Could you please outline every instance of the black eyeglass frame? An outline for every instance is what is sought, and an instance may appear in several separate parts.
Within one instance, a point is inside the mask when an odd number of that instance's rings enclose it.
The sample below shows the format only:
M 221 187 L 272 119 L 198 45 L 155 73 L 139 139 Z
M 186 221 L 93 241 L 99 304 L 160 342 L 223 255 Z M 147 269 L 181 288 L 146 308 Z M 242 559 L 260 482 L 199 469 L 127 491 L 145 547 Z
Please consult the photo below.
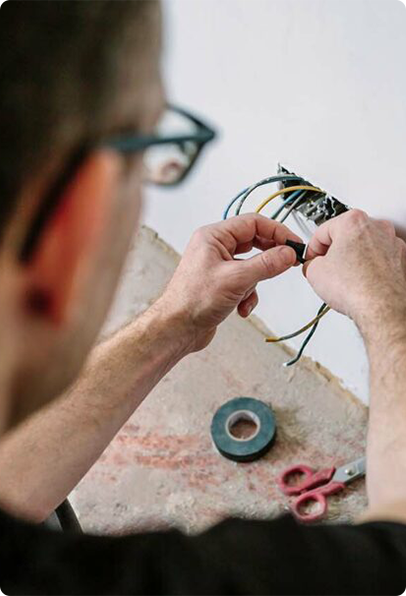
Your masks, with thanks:
M 197 146 L 196 153 L 188 166 L 177 180 L 163 185 L 169 187 L 175 186 L 183 181 L 195 164 L 205 145 L 216 137 L 215 130 L 198 118 L 183 108 L 167 104 L 167 108 L 189 119 L 197 126 L 196 134 L 177 135 L 166 137 L 160 137 L 156 135 L 142 135 L 122 134 L 99 143 L 85 145 L 74 154 L 62 172 L 51 186 L 46 194 L 27 234 L 20 250 L 20 260 L 27 263 L 34 252 L 44 227 L 46 223 L 54 212 L 58 205 L 65 188 L 89 152 L 98 147 L 109 147 L 125 155 L 142 151 L 154 145 L 177 144 L 181 145 L 187 142 L 195 142 Z
M 152 146 L 157 145 L 176 144 L 181 145 L 187 142 L 194 142 L 197 146 L 197 150 L 189 165 L 182 174 L 176 181 L 163 184 L 163 186 L 175 186 L 183 181 L 195 164 L 204 146 L 215 138 L 216 134 L 215 130 L 198 118 L 186 110 L 177 106 L 170 104 L 166 104 L 168 109 L 183 116 L 193 122 L 197 128 L 197 132 L 193 134 L 177 135 L 165 137 L 161 137 L 154 135 L 121 135 L 107 141 L 102 145 L 115 149 L 124 154 L 129 154 L 144 150 Z

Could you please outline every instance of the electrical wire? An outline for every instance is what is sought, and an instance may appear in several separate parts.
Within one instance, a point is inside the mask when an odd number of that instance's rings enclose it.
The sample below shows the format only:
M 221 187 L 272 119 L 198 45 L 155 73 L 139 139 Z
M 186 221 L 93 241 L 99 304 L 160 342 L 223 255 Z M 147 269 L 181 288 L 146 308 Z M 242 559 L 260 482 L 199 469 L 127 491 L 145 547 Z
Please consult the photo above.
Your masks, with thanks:
M 297 363 L 300 359 L 304 351 L 317 329 L 320 319 L 329 310 L 324 302 L 318 312 L 316 318 L 308 324 L 307 329 L 303 328 L 297 332 L 298 335 L 311 327 L 310 331 L 303 342 L 296 356 L 284 364 L 284 366 L 290 366 Z M 285 208 L 289 205 L 289 207 L 279 222 L 283 223 L 300 203 L 308 191 L 298 190 L 293 192 L 292 196 L 285 200 L 278 210 L 273 214 L 272 219 L 276 219 Z M 281 341 L 287 338 L 280 338 Z
M 248 191 L 250 187 L 248 187 L 242 191 L 235 197 L 232 200 L 228 205 L 225 210 L 223 214 L 223 220 L 226 220 L 228 216 L 230 210 L 233 205 L 242 195 Z
M 287 174 L 281 174 L 266 178 L 251 186 L 243 195 L 240 200 L 237 206 L 235 214 L 239 215 L 242 207 L 245 201 L 251 193 L 259 187 L 264 185 L 269 184 L 276 182 L 285 182 L 300 181 L 305 182 L 302 178 L 295 175 Z
M 297 211 L 293 211 L 291 215 L 295 222 L 298 227 L 303 234 L 307 236 L 308 235 L 313 233 L 313 231 L 307 224 L 306 226 L 305 220 L 300 217 Z
M 330 310 L 324 302 L 318 312 L 313 324 L 310 322 L 307 327 L 308 329 L 312 324 L 312 327 L 302 343 L 295 357 L 283 364 L 287 367 L 296 364 L 300 359 L 303 354 L 305 349 L 316 331 L 319 324 L 320 319 Z M 307 191 L 296 191 L 289 200 L 285 200 L 277 215 L 290 203 L 289 207 L 283 217 L 281 218 L 280 223 L 283 223 L 289 216 L 303 199 Z M 299 335 L 300 331 L 304 332 L 306 328 L 304 328 L 296 333 Z M 294 198 L 298 194 L 300 195 Z
M 258 187 L 276 182 L 287 182 L 298 181 L 304 184 L 290 186 L 280 189 L 265 199 L 256 209 L 257 214 L 270 202 L 279 196 L 289 193 L 294 193 L 284 200 L 282 204 L 272 215 L 271 219 L 276 220 L 284 209 L 288 209 L 279 222 L 284 222 L 305 197 L 308 192 L 325 194 L 322 189 L 307 184 L 304 179 L 294 175 L 284 174 L 275 176 L 268 177 L 246 188 L 233 198 L 225 210 L 223 215 L 223 219 L 227 219 L 232 206 L 239 200 L 238 204 L 235 211 L 235 215 L 239 215 L 242 207 L 249 195 Z M 293 333 L 277 338 L 268 337 L 264 340 L 269 343 L 275 343 L 288 340 L 298 336 L 311 328 L 310 332 L 306 336 L 296 356 L 284 364 L 284 366 L 290 366 L 296 363 L 301 357 L 305 349 L 315 332 L 319 324 L 320 320 L 330 309 L 324 302 L 318 312 L 316 317 L 312 319 L 309 323 L 297 331 Z
M 300 359 L 305 349 L 316 331 L 319 324 L 320 318 L 314 324 L 312 328 L 304 340 L 300 348 L 295 357 L 288 361 L 283 364 L 284 367 L 288 367 L 293 365 L 297 363 Z M 325 307 L 327 306 L 326 303 L 323 303 L 318 312 L 317 315 L 321 315 Z
M 279 190 L 268 197 L 258 206 L 255 212 L 258 213 L 270 202 L 280 195 L 288 193 L 299 190 L 314 191 L 320 193 L 324 193 L 321 189 L 317 187 L 306 185 L 298 185 L 296 186 L 287 187 Z
M 290 196 L 286 198 L 278 208 L 270 217 L 270 219 L 276 220 L 277 218 L 285 208 L 286 206 L 296 199 L 296 197 L 302 194 L 302 192 L 300 191 L 296 191 Z
M 265 340 L 268 343 L 276 343 L 287 340 L 291 339 L 300 335 L 306 331 L 316 323 L 318 323 L 321 318 L 331 309 L 326 305 L 324 309 L 314 318 L 307 324 L 295 332 L 287 335 L 276 338 L 272 337 L 266 337 Z
M 306 193 L 306 191 L 302 192 L 298 191 L 299 192 L 299 196 L 295 199 L 281 219 L 279 223 L 283 223 L 300 203 L 303 199 Z M 296 194 L 295 192 L 294 195 Z

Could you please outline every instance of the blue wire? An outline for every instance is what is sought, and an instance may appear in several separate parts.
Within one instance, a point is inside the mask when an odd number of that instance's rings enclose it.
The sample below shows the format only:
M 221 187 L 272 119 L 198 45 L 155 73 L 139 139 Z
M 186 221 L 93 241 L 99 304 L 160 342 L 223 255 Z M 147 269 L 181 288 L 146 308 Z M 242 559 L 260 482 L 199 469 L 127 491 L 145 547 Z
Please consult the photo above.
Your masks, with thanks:
M 302 195 L 301 193 L 293 202 L 286 211 L 286 212 L 280 220 L 280 223 L 283 223 L 289 216 L 293 211 L 302 201 L 308 191 L 302 191 Z
M 283 364 L 283 366 L 287 367 L 297 363 L 300 359 L 305 349 L 315 332 L 319 324 L 320 320 L 318 320 L 313 326 L 308 334 L 305 338 L 296 356 L 291 359 Z M 326 303 L 323 303 L 318 312 L 317 315 L 320 315 L 327 306 Z
M 242 191 L 233 199 L 232 200 L 226 208 L 223 214 L 223 220 L 227 219 L 229 212 L 234 203 L 246 192 L 248 191 L 250 187 L 248 187 Z
M 240 202 L 236 210 L 235 216 L 239 214 L 242 206 L 248 196 L 258 187 L 263 185 L 281 181 L 281 182 L 292 181 L 303 181 L 303 179 L 295 175 L 287 174 L 282 174 L 273 176 L 263 179 L 260 181 L 238 193 L 238 194 L 229 204 L 225 210 L 223 214 L 223 219 L 227 219 L 229 212 L 231 208 L 238 199 L 240 199 Z
M 245 201 L 248 197 L 254 190 L 260 186 L 271 183 L 276 182 L 285 182 L 294 180 L 299 181 L 304 181 L 303 179 L 295 175 L 282 175 L 284 174 L 270 177 L 264 179 L 250 187 L 242 197 L 236 209 L 236 215 L 239 215 L 242 207 Z
M 269 217 L 272 219 L 276 219 L 287 205 L 291 202 L 295 200 L 302 192 L 301 190 L 291 193 L 290 196 L 286 199 L 285 199 L 278 209 Z

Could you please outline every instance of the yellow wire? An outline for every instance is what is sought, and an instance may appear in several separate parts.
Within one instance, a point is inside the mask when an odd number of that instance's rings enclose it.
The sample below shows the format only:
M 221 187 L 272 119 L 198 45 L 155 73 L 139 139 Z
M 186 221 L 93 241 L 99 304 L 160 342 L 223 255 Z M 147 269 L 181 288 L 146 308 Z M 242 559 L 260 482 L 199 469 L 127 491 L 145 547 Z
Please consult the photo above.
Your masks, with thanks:
M 320 188 L 312 186 L 302 185 L 295 186 L 287 187 L 279 190 L 268 197 L 256 208 L 256 213 L 260 213 L 261 210 L 270 202 L 274 199 L 283 194 L 292 192 L 300 190 L 306 191 L 323 192 Z M 287 340 L 297 336 L 301 334 L 307 330 L 311 327 L 323 317 L 330 309 L 330 307 L 326 307 L 324 311 L 314 318 L 306 325 L 297 331 L 291 334 L 277 338 L 269 337 L 265 338 L 265 342 L 274 343 Z
M 255 212 L 258 213 L 270 202 L 274 199 L 281 195 L 292 192 L 301 190 L 306 191 L 310 191 L 319 192 L 323 193 L 322 189 L 313 186 L 303 185 L 297 185 L 283 188 L 274 193 L 265 199 L 257 208 Z M 265 342 L 274 343 L 287 340 L 297 336 L 301 334 L 307 330 L 311 327 L 323 317 L 330 309 L 330 307 L 326 307 L 324 311 L 311 320 L 310 322 L 300 329 L 294 333 L 277 338 L 269 337 L 265 338 Z
M 265 338 L 265 341 L 269 343 L 274 343 L 287 340 L 297 336 L 301 334 L 307 330 L 311 327 L 323 317 L 331 308 L 327 306 L 324 311 L 314 318 L 307 324 L 303 327 L 297 331 L 291 334 L 277 338 L 269 337 Z
M 275 198 L 283 194 L 293 192 L 299 190 L 314 191 L 319 192 L 323 192 L 321 189 L 316 187 L 303 185 L 296 185 L 298 186 L 293 186 L 285 188 L 279 190 L 264 200 L 258 207 L 255 212 L 258 213 L 271 201 Z

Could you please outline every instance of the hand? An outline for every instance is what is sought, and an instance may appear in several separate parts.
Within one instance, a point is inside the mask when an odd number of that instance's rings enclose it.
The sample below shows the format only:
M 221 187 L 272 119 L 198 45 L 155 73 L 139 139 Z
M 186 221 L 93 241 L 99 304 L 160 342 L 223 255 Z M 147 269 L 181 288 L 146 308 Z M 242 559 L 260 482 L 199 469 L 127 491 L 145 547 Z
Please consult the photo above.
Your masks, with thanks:
M 307 261 L 303 268 L 304 274 L 318 295 L 335 310 L 351 317 L 361 329 L 366 325 L 376 325 L 379 320 L 389 316 L 390 312 L 406 312 L 406 280 L 405 276 L 406 252 L 406 244 L 396 236 L 394 227 L 389 221 L 371 219 L 364 211 L 352 210 L 323 224 L 316 232 L 310 241 L 306 255 Z
M 299 238 L 283 225 L 257 214 L 246 214 L 218 223 L 200 228 L 193 234 L 180 263 L 160 302 L 166 304 L 166 308 L 180 314 L 193 336 L 191 351 L 202 349 L 211 341 L 219 324 L 237 307 L 239 314 L 243 317 L 247 317 L 258 303 L 258 297 L 255 289 L 258 282 L 279 275 L 296 263 L 296 255 L 293 249 L 284 245 L 287 239 L 301 242 Z M 254 247 L 260 249 L 261 253 L 245 260 L 235 259 L 236 255 L 248 252 Z

